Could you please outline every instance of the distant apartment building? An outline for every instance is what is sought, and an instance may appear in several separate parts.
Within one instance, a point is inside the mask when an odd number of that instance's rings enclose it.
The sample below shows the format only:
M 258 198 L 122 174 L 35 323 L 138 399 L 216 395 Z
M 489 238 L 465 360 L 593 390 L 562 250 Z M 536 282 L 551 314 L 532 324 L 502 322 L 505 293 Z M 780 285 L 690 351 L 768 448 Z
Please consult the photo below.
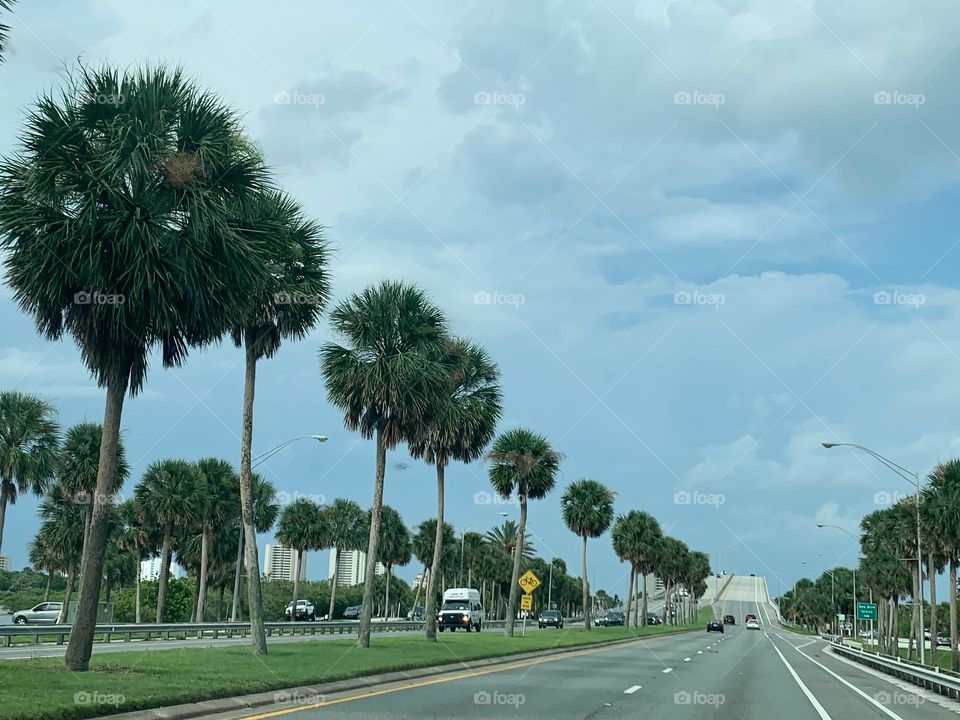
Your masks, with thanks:
M 336 570 L 338 586 L 351 586 L 361 584 L 364 579 L 367 556 L 365 552 L 357 550 L 344 550 L 339 553 L 339 566 L 335 571 L 334 562 L 335 551 L 331 550 L 328 565 L 328 579 L 333 577 Z M 386 572 L 384 567 L 379 561 L 376 565 L 376 573 L 381 576 Z
M 141 561 L 140 566 L 140 581 L 155 581 L 159 579 L 161 567 L 161 557 L 155 557 L 148 560 Z M 175 578 L 183 577 L 185 571 L 177 564 L 171 561 L 170 570 L 170 575 Z
M 0 555 L 0 571 L 10 571 L 11 567 L 11 557 L 7 555 Z
M 264 575 L 272 580 L 294 581 L 294 569 L 299 560 L 301 581 L 306 579 L 306 552 L 301 557 L 298 551 L 277 544 L 266 544 L 264 558 Z

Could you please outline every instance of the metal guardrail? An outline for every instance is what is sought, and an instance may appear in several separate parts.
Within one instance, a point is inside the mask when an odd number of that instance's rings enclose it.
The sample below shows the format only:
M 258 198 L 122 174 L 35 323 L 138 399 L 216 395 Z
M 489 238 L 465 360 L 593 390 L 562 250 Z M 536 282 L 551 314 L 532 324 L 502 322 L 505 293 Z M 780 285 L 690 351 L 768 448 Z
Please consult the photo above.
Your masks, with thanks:
M 249 623 L 222 623 L 111 624 L 95 626 L 95 639 L 108 643 L 118 639 L 125 642 L 159 640 L 218 639 L 223 638 L 246 637 L 251 629 Z M 355 634 L 360 624 L 356 621 L 334 621 L 290 622 L 265 622 L 267 637 L 296 635 Z M 49 644 L 63 645 L 69 637 L 72 627 L 68 625 L 10 625 L 0 627 L 0 637 L 5 647 L 11 647 L 15 638 L 29 637 L 32 645 Z M 424 621 L 396 621 L 373 621 L 370 628 L 375 632 L 423 631 Z M 482 623 L 484 627 L 503 628 L 505 620 L 489 620 Z
M 960 699 L 960 675 L 937 667 L 932 667 L 913 662 L 852 647 L 834 641 L 830 643 L 832 651 L 868 666 L 925 688 L 956 699 Z

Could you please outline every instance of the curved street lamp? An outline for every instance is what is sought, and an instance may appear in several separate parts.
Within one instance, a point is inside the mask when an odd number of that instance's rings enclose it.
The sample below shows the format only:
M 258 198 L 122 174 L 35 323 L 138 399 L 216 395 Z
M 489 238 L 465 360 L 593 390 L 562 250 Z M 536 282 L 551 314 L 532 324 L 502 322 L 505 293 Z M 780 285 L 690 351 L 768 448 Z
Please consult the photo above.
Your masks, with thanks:
M 231 612 L 231 622 L 236 622 L 239 608 L 239 591 L 244 540 L 244 530 L 241 522 L 238 546 L 234 587 Z M 329 438 L 324 435 L 300 435 L 289 439 L 252 459 L 251 464 L 251 470 L 260 465 L 291 444 L 302 439 L 312 439 L 322 443 Z
M 849 447 L 863 451 L 897 474 L 903 479 L 915 484 L 916 492 L 915 498 L 916 520 L 917 567 L 919 592 L 918 609 L 919 615 L 918 644 L 920 648 L 920 663 L 925 665 L 925 654 L 923 638 L 924 627 L 923 612 L 923 591 L 922 554 L 920 523 L 920 478 L 919 474 L 909 470 L 876 452 L 862 445 L 851 443 L 831 443 L 825 442 L 821 445 L 827 449 L 838 447 Z

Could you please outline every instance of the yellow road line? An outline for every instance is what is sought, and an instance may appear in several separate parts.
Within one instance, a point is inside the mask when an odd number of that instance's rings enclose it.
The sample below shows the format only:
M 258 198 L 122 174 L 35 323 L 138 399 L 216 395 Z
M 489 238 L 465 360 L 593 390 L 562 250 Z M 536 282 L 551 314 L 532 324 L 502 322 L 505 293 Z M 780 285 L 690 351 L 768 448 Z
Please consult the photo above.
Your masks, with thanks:
M 619 643 L 610 647 L 592 648 L 540 658 L 533 658 L 495 667 L 461 673 L 457 675 L 413 681 L 403 685 L 361 693 L 353 696 L 273 711 L 251 716 L 246 716 L 243 720 L 263 720 L 307 710 L 316 709 L 406 690 L 487 675 L 580 656 L 605 652 L 624 647 L 633 643 Z M 637 638 L 636 642 L 657 637 L 653 636 L 648 638 Z

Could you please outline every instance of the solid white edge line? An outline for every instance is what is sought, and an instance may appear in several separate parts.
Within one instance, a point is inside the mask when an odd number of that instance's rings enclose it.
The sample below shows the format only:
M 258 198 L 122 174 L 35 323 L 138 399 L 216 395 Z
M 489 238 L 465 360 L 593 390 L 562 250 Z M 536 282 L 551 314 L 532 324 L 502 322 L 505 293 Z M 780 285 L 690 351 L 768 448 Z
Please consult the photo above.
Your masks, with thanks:
M 642 686 L 638 685 L 634 685 L 624 691 L 624 694 L 632 694 L 636 692 L 642 688 Z
M 831 716 L 825 710 L 818 700 L 803 682 L 799 676 L 770 637 L 766 636 L 793 678 L 816 711 L 822 720 L 832 720 Z
M 796 648 L 794 648 L 798 653 L 813 663 L 872 704 L 888 716 L 894 720 L 904 720 L 901 716 L 892 711 L 874 698 L 867 694 L 845 679 L 808 655 Z

